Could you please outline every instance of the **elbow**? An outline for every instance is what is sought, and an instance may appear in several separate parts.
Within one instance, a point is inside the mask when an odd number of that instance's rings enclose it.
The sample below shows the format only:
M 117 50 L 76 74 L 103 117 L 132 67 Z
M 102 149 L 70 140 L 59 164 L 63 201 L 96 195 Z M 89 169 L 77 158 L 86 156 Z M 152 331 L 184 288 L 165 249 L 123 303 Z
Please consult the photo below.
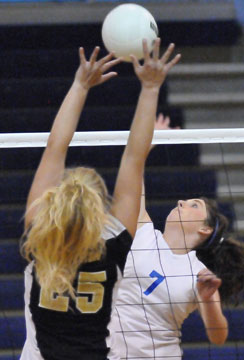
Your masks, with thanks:
M 138 147 L 134 148 L 128 147 L 126 147 L 123 154 L 122 159 L 127 162 L 133 162 L 138 165 L 144 164 L 146 160 L 149 153 L 149 148 L 148 150 L 143 148 L 143 149 L 138 150 Z
M 68 144 L 67 145 L 63 139 L 61 139 L 61 140 L 56 137 L 50 135 L 50 136 L 47 143 L 45 151 L 49 153 L 55 154 L 54 153 L 60 154 L 64 153 L 65 154 L 67 152 Z
M 226 329 L 223 331 L 222 329 L 221 333 L 213 334 L 210 335 L 209 333 L 208 337 L 210 342 L 215 345 L 224 345 L 227 339 L 228 335 L 228 329 Z
M 226 341 L 227 337 L 220 337 L 222 338 L 214 339 L 210 339 L 210 342 L 215 345 L 224 345 Z
M 51 134 L 50 134 L 47 142 L 46 149 L 50 150 L 50 151 L 54 149 L 55 149 L 56 145 L 57 147 L 58 139 L 56 137 Z

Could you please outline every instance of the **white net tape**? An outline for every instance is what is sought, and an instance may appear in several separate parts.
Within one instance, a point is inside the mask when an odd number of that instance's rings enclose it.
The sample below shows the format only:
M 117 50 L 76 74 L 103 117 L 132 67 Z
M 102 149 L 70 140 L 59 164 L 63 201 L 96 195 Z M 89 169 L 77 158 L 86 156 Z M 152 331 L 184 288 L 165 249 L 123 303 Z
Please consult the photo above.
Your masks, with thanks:
M 239 128 L 231 129 L 227 129 L 206 129 L 176 130 L 173 131 L 169 130 L 164 130 L 162 131 L 158 130 L 154 132 L 153 144 L 189 144 L 193 143 L 197 144 L 210 143 L 244 143 L 244 128 Z M 118 145 L 125 145 L 130 131 L 95 131 L 93 132 L 77 132 L 75 133 L 70 146 L 95 146 Z M 45 132 L 40 133 L 10 133 L 0 134 L 0 148 L 10 148 L 33 147 L 45 147 L 48 139 L 49 133 Z

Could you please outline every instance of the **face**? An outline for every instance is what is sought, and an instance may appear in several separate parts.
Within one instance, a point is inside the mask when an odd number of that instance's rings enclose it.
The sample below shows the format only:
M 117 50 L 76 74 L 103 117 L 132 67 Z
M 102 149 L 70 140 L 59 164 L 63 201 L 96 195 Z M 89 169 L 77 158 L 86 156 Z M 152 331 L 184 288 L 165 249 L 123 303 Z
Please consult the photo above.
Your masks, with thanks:
M 185 234 L 191 234 L 198 233 L 199 229 L 203 228 L 205 224 L 205 220 L 207 219 L 207 210 L 206 205 L 204 200 L 200 199 L 190 199 L 186 200 L 179 200 L 176 207 L 171 211 L 167 218 L 166 225 L 169 226 L 180 226 L 182 230 L 183 230 Z

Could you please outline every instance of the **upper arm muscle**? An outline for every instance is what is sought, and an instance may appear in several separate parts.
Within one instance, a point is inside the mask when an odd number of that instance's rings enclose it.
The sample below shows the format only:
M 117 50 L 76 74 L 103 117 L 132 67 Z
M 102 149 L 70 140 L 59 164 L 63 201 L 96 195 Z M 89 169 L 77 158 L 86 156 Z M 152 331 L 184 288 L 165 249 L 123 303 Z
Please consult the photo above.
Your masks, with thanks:
M 140 203 L 142 184 L 143 169 L 139 166 L 131 159 L 127 159 L 127 160 L 120 168 L 117 179 L 114 194 L 114 200 L 112 208 L 112 214 L 121 221 L 124 226 L 126 227 L 130 234 L 134 237 L 136 230 L 138 218 L 140 207 Z

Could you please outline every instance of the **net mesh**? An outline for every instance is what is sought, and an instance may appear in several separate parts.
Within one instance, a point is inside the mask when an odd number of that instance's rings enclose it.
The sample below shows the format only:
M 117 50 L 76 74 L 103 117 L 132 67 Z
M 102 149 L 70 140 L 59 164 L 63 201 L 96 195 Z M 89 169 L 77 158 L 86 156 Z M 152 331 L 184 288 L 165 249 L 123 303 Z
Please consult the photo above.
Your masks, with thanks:
M 163 231 L 166 217 L 179 199 L 199 198 L 203 196 L 217 200 L 220 209 L 228 218 L 230 222 L 229 231 L 235 233 L 235 237 L 242 241 L 244 232 L 244 206 L 243 163 L 242 156 L 244 152 L 243 129 L 218 130 L 190 132 L 183 130 L 156 133 L 155 143 L 159 143 L 151 153 L 148 158 L 145 176 L 147 208 L 157 230 Z M 24 261 L 20 258 L 18 240 L 23 230 L 22 218 L 24 213 L 26 199 L 33 175 L 41 156 L 47 135 L 41 133 L 42 143 L 31 135 L 21 134 L 8 134 L 8 140 L 4 134 L 0 134 L 0 195 L 1 199 L 0 214 L 1 225 L 0 230 L 0 305 L 1 309 L 0 324 L 2 359 L 18 359 L 25 339 L 24 307 L 23 298 L 24 288 L 23 279 Z M 243 335 L 244 327 L 243 298 L 236 308 L 233 303 L 223 309 L 229 323 L 229 335 L 226 344 L 220 347 L 210 344 L 207 339 L 203 324 L 198 313 L 194 311 L 183 324 L 182 333 L 183 360 L 217 360 L 221 359 L 239 360 L 244 357 Z M 129 132 L 109 133 L 93 133 L 89 139 L 89 133 L 76 134 L 78 140 L 69 150 L 66 166 L 88 165 L 96 168 L 104 177 L 110 192 L 112 193 L 121 154 Z M 162 329 L 154 329 L 154 324 L 150 317 L 150 302 L 144 308 L 147 325 L 151 332 L 152 340 L 149 359 L 164 359 L 162 356 L 157 355 L 156 344 L 153 337 L 157 335 L 151 330 L 159 331 Z M 162 302 L 157 304 L 159 317 L 166 304 Z M 165 358 L 180 359 L 179 355 L 172 354 Z M 125 359 L 135 359 L 128 350 Z M 173 300 L 167 309 L 174 312 Z M 162 263 L 162 276 L 164 276 L 164 264 Z M 141 289 L 142 294 L 147 289 Z M 17 141 L 15 135 L 19 135 Z M 15 145 L 21 143 L 21 147 Z

